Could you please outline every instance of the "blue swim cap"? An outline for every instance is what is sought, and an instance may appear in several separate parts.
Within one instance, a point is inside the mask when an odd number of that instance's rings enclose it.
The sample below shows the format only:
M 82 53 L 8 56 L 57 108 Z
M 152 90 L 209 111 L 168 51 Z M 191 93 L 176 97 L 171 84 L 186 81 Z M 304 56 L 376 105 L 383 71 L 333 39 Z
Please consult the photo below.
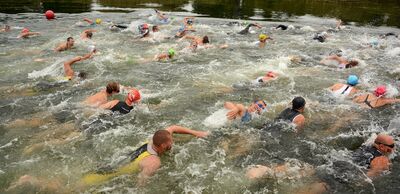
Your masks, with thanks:
M 347 78 L 347 83 L 350 85 L 354 86 L 358 84 L 358 77 L 355 75 L 349 75 L 348 80 Z

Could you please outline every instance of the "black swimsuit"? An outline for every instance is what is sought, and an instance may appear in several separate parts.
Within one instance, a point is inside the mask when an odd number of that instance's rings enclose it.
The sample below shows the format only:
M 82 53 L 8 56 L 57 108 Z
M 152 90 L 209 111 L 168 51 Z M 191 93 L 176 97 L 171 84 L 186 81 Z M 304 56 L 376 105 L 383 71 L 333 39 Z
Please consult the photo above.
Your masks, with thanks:
M 131 106 L 127 105 L 124 101 L 119 101 L 115 106 L 110 109 L 111 111 L 116 112 L 114 111 L 118 111 L 122 114 L 126 114 L 130 112 L 133 108 L 133 106 Z
M 370 168 L 371 161 L 377 157 L 382 156 L 382 153 L 377 150 L 378 149 L 373 146 L 362 146 L 362 147 L 355 151 L 355 152 L 352 157 L 353 157 L 353 161 L 355 161 L 358 165 L 363 166 L 369 168 Z
M 374 108 L 370 103 L 368 100 L 369 96 L 369 93 L 364 101 L 364 103 L 370 107 L 370 108 Z
M 299 114 L 301 113 L 296 110 L 290 109 L 292 108 L 288 108 L 286 109 L 280 113 L 280 115 L 276 118 L 277 120 L 281 119 L 282 120 L 286 120 L 292 122 L 293 122 L 294 118 L 299 115 L 301 115 Z

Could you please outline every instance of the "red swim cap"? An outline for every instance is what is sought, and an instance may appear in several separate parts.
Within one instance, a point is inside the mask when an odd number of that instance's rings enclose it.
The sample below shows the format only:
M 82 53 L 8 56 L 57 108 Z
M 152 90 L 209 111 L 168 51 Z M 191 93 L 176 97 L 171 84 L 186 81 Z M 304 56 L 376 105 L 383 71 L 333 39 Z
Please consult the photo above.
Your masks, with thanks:
M 386 92 L 386 87 L 384 86 L 380 86 L 376 88 L 374 92 L 374 94 L 378 97 L 379 97 L 385 94 Z
M 56 18 L 55 17 L 55 15 L 53 11 L 51 10 L 47 10 L 45 13 L 46 18 L 49 20 Z
M 28 33 L 30 30 L 27 28 L 23 28 L 25 29 L 22 29 L 21 33 Z
M 268 71 L 270 72 L 267 72 L 266 77 L 268 77 L 275 78 L 275 74 L 271 71 Z
M 128 94 L 128 99 L 132 102 L 136 102 L 140 100 L 141 98 L 141 96 L 138 90 L 136 89 L 132 89 Z
M 142 25 L 143 30 L 144 29 L 148 29 L 149 27 L 147 23 L 146 23 Z

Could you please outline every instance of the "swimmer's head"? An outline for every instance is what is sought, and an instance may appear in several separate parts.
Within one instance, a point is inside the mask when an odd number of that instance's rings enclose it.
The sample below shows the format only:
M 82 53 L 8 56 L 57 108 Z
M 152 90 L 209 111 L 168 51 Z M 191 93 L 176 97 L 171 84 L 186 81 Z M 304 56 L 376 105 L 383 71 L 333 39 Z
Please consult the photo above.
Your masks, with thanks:
M 92 38 L 93 34 L 93 33 L 89 31 L 87 32 L 86 33 L 86 37 L 90 39 Z
M 128 93 L 127 100 L 129 100 L 130 102 L 137 103 L 140 101 L 141 97 L 140 93 L 137 89 L 133 89 Z
M 209 43 L 209 39 L 208 36 L 204 36 L 203 38 L 203 42 L 202 40 L 203 44 L 205 44 Z
M 74 45 L 74 41 L 73 37 L 68 37 L 67 39 L 67 43 L 69 46 L 73 46 Z
M 346 64 L 345 68 L 349 68 L 357 66 L 359 62 L 355 60 L 351 60 L 348 64 Z
M 295 110 L 304 110 L 305 106 L 306 103 L 304 98 L 302 97 L 295 97 L 292 101 L 292 109 Z
M 263 113 L 266 111 L 266 106 L 268 105 L 264 102 L 266 101 L 261 100 L 257 100 L 255 101 L 254 101 L 250 108 L 257 112 L 257 114 L 261 115 Z
M 78 73 L 78 77 L 83 80 L 87 78 L 87 73 L 82 71 Z
M 161 154 L 171 149 L 172 147 L 173 142 L 172 137 L 169 131 L 165 130 L 159 130 L 154 133 L 152 140 L 153 145 L 157 147 L 158 148 L 157 151 L 161 153 L 158 154 Z
M 99 18 L 97 18 L 95 22 L 97 23 L 95 24 L 101 24 L 102 20 Z
M 347 80 L 347 84 L 352 85 L 350 86 L 354 86 L 358 84 L 358 77 L 355 75 L 349 75 L 348 79 Z
M 175 54 L 175 50 L 171 48 L 171 49 L 168 50 L 168 54 L 169 58 L 172 58 Z
M 275 73 L 271 71 L 267 72 L 265 76 L 267 77 L 274 78 L 276 77 Z
M 386 93 L 386 86 L 382 85 L 382 86 L 377 87 L 374 92 L 375 96 L 380 97 L 385 95 Z
M 111 82 L 107 84 L 106 89 L 106 93 L 111 94 L 115 93 L 119 93 L 120 92 L 120 88 L 118 83 L 116 82 Z
M 9 25 L 5 25 L 4 31 L 5 30 L 6 31 L 10 31 L 10 29 L 11 29 Z
M 187 22 L 188 25 L 193 25 L 193 19 L 188 19 Z
M 269 37 L 265 34 L 260 34 L 259 36 L 259 40 L 262 41 L 264 41 L 268 39 Z
M 27 28 L 23 28 L 21 32 L 22 33 L 29 33 L 31 31 Z
M 381 152 L 386 155 L 388 155 L 392 153 L 395 147 L 395 143 L 393 137 L 390 136 L 386 134 L 380 133 L 382 134 L 377 135 L 376 139 L 374 141 L 374 146 Z
M 148 24 L 144 23 L 146 24 L 139 25 L 138 29 L 140 34 L 143 34 L 148 33 L 149 29 L 149 28 Z
M 158 32 L 159 30 L 158 26 L 156 25 L 152 27 L 152 31 L 154 32 Z

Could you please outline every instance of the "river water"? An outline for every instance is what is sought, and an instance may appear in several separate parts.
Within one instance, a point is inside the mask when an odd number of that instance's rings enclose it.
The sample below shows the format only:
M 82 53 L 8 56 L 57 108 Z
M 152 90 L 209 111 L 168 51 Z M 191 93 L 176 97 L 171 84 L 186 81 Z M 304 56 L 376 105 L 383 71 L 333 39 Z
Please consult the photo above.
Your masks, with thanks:
M 227 25 L 236 20 L 201 17 L 195 19 L 196 36 L 208 35 L 213 45 L 229 44 L 228 49 L 210 48 L 199 48 L 195 53 L 188 50 L 189 42 L 164 38 L 173 36 L 182 23 L 182 16 L 197 14 L 184 12 L 171 12 L 172 23 L 160 26 L 161 30 L 150 39 L 142 41 L 133 38 L 137 33 L 137 25 L 145 22 L 154 23 L 154 12 L 150 9 L 136 9 L 130 13 L 96 12 L 73 14 L 57 13 L 57 20 L 47 21 L 39 13 L 1 14 L 0 18 L 13 28 L 10 33 L 0 33 L 0 111 L 0 154 L 0 187 L 2 192 L 21 176 L 27 174 L 45 179 L 57 180 L 64 188 L 71 189 L 84 174 L 102 165 L 116 163 L 128 153 L 150 138 L 155 131 L 176 124 L 195 129 L 212 131 L 210 137 L 205 139 L 190 138 L 183 135 L 176 135 L 173 150 L 161 157 L 162 167 L 144 188 L 136 187 L 136 175 L 122 176 L 101 185 L 87 188 L 82 192 L 134 193 L 295 193 L 295 189 L 318 180 L 327 182 L 332 193 L 395 193 L 399 191 L 400 169 L 398 154 L 392 155 L 392 171 L 386 175 L 372 181 L 350 160 L 351 153 L 365 141 L 384 131 L 398 138 L 400 128 L 399 105 L 391 105 L 375 110 L 363 109 L 347 100 L 336 100 L 327 88 L 335 83 L 344 82 L 349 74 L 357 74 L 360 78 L 360 89 L 371 92 L 377 85 L 386 84 L 392 95 L 397 96 L 400 76 L 400 40 L 396 38 L 379 39 L 379 35 L 390 32 L 400 34 L 399 28 L 348 25 L 341 31 L 330 33 L 327 42 L 321 43 L 312 39 L 315 33 L 335 27 L 335 19 L 315 17 L 310 15 L 291 17 L 282 22 L 258 21 L 263 27 L 247 35 L 236 35 L 249 21 L 239 19 L 239 25 Z M 107 112 L 83 107 L 80 102 L 103 88 L 109 81 L 116 81 L 124 85 L 140 88 L 143 96 L 142 102 L 128 115 L 113 115 Z M 204 120 L 222 107 L 225 100 L 249 105 L 254 99 L 263 99 L 267 104 L 267 113 L 247 124 L 234 123 L 217 129 L 204 125 Z M 289 161 L 293 170 L 309 165 L 318 172 L 311 177 L 299 179 L 295 177 L 265 179 L 254 182 L 247 180 L 244 175 L 248 166 L 259 164 L 272 166 Z M 303 96 L 307 102 L 305 115 L 307 124 L 297 136 L 290 126 L 275 125 L 274 119 L 289 103 L 294 96 Z M 88 79 L 82 81 L 60 82 L 63 72 L 62 62 L 75 56 L 86 54 L 88 45 L 96 45 L 98 52 L 94 58 L 74 65 L 74 70 L 88 72 Z M 319 63 L 320 59 L 340 48 L 346 56 L 360 60 L 360 66 L 340 71 L 335 65 L 323 65 Z M 91 41 L 81 41 L 78 34 L 89 27 L 76 24 L 85 17 L 102 19 L 103 23 L 94 27 L 96 31 Z M 262 86 L 253 86 L 251 81 L 272 69 L 280 75 L 277 80 Z M 165 62 L 147 62 L 157 54 L 165 52 L 170 48 L 177 50 L 176 59 Z M 70 36 L 76 40 L 74 49 L 60 53 L 54 53 L 53 48 Z M 262 31 L 273 37 L 262 50 L 253 44 Z M 15 38 L 24 26 L 42 35 L 26 39 Z M 128 31 L 113 32 L 108 29 L 110 22 L 129 25 Z M 284 31 L 270 29 L 279 24 L 293 25 L 296 29 Z M 301 62 L 290 61 L 291 56 L 301 57 Z M 36 192 L 29 188 L 19 193 Z M 369 43 L 377 41 L 378 45 L 370 47 Z M 124 99 L 124 95 L 117 95 L 117 99 Z M 336 122 L 345 119 L 341 125 Z M 67 135 L 73 130 L 74 136 Z

